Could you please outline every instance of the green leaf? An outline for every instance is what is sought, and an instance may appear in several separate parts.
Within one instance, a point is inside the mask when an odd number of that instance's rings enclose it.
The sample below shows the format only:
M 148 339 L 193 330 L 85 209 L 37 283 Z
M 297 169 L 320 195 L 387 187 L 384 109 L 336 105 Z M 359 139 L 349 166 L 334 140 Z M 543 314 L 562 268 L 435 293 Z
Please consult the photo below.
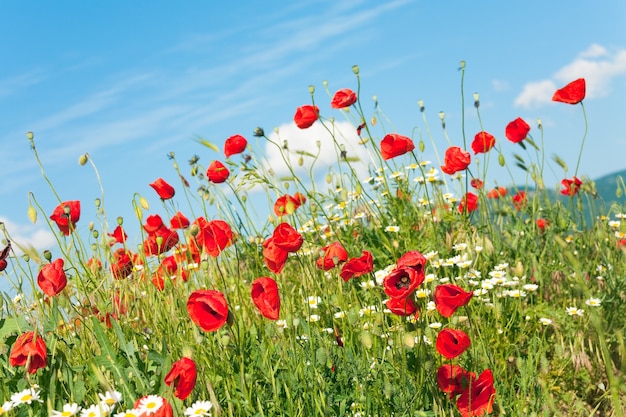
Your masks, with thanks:
M 32 330 L 32 327 L 26 320 L 22 315 L 18 317 L 9 317 L 0 320 L 0 340 L 4 340 L 6 336 L 12 333 L 21 333 Z

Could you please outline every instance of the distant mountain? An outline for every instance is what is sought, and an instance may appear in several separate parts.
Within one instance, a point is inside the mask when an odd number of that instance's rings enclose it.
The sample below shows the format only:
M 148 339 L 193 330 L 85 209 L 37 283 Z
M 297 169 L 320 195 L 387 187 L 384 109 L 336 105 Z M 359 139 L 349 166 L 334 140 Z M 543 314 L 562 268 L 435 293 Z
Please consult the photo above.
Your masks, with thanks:
M 621 171 L 615 172 L 601 177 L 594 181 L 596 190 L 600 198 L 608 205 L 609 205 L 613 202 L 623 205 L 626 201 L 626 190 L 624 190 L 624 184 L 626 184 L 626 169 Z M 622 191 L 621 196 L 617 195 L 618 186 Z

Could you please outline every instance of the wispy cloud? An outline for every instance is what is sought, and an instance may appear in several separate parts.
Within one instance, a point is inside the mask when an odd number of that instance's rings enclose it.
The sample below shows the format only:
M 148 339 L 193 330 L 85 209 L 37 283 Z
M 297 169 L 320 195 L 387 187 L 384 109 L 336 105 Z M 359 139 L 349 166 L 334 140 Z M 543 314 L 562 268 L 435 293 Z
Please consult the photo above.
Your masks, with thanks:
M 550 102 L 555 90 L 568 83 L 578 78 L 585 78 L 587 87 L 586 98 L 591 99 L 609 95 L 611 91 L 611 85 L 614 79 L 626 74 L 626 50 L 622 49 L 611 51 L 600 45 L 594 44 L 587 49 L 581 52 L 574 60 L 557 71 L 551 78 L 543 80 L 530 82 L 525 85 L 523 90 L 514 101 L 515 106 L 525 108 L 537 107 Z
M 36 84 L 44 80 L 46 78 L 42 70 L 33 70 L 26 73 L 0 80 L 0 99 L 5 98 L 17 93 L 22 89 Z
M 27 224 L 21 224 L 10 220 L 4 217 L 0 217 L 0 223 L 4 223 L 5 228 L 14 243 L 13 245 L 13 249 L 18 255 L 22 253 L 19 248 L 20 246 L 25 248 L 32 247 L 39 251 L 52 248 L 57 244 L 54 236 L 50 230 L 43 228 L 39 225 Z

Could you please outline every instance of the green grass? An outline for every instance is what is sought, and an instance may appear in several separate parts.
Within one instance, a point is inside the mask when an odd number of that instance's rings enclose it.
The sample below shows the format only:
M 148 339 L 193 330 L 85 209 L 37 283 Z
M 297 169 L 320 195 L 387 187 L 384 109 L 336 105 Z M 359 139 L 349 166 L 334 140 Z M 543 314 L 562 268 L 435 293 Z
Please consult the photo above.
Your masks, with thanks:
M 512 202 L 513 189 L 499 199 L 490 199 L 489 159 L 510 169 L 503 152 L 517 146 L 501 138 L 488 154 L 472 155 L 472 165 L 457 176 L 439 173 L 441 163 L 427 163 L 422 158 L 427 142 L 436 142 L 422 110 L 425 137 L 414 137 L 415 150 L 384 161 L 379 146 L 390 122 L 377 106 L 373 112 L 364 112 L 360 99 L 348 108 L 320 114 L 319 122 L 332 134 L 335 117 L 344 116 L 358 128 L 372 161 L 346 159 L 336 141 L 337 162 L 322 177 L 316 175 L 320 149 L 310 144 L 305 151 L 286 149 L 257 128 L 244 154 L 222 159 L 231 173 L 226 183 L 214 184 L 205 179 L 206 169 L 195 156 L 188 167 L 180 166 L 173 152 L 170 156 L 181 181 L 172 200 L 135 195 L 132 204 L 138 219 L 108 218 L 101 201 L 91 210 L 84 203 L 77 230 L 65 237 L 49 218 L 54 207 L 40 207 L 35 195 L 29 195 L 29 216 L 47 222 L 59 242 L 53 253 L 63 259 L 68 285 L 54 297 L 45 296 L 36 281 L 40 268 L 52 260 L 52 253 L 10 254 L 3 279 L 9 279 L 18 298 L 3 294 L 1 307 L 0 406 L 18 392 L 35 386 L 40 400 L 14 406 L 7 416 L 45 415 L 74 402 L 85 408 L 100 401 L 99 394 L 116 390 L 122 397 L 111 415 L 132 408 L 138 398 L 154 394 L 166 399 L 178 416 L 198 400 L 211 401 L 214 416 L 460 416 L 457 406 L 437 385 L 437 369 L 450 362 L 478 375 L 488 368 L 493 373 L 495 392 L 493 415 L 623 416 L 626 405 L 626 349 L 623 336 L 626 325 L 626 219 L 624 206 L 602 204 L 587 181 L 575 196 L 558 199 L 543 184 L 545 157 L 530 136 L 523 165 L 531 181 L 515 188 L 527 191 L 527 201 L 518 208 Z M 141 248 L 110 242 L 114 226 L 121 225 L 131 234 L 146 240 L 147 231 L 131 224 L 145 224 L 149 216 L 159 213 L 166 225 L 178 210 L 192 221 L 200 217 L 224 220 L 233 230 L 232 242 L 216 257 L 201 252 L 199 262 L 193 262 L 188 251 L 199 234 L 197 224 L 177 232 L 179 243 L 159 256 L 147 256 Z M 420 312 L 407 318 L 385 311 L 386 294 L 381 282 L 400 257 L 411 250 L 427 255 L 423 282 L 412 296 Z M 228 322 L 214 332 L 205 332 L 191 320 L 186 306 L 190 295 L 199 288 L 223 292 L 228 304 Z M 324 272 L 315 265 L 323 246 L 339 241 L 352 259 L 366 251 L 373 255 L 374 271 L 346 282 L 340 277 L 341 265 Z M 265 264 L 262 244 L 282 221 L 293 225 L 303 236 L 302 248 L 290 254 L 281 273 L 272 273 Z M 19 335 L 34 329 L 46 342 L 47 364 L 32 374 L 9 363 L 9 355 Z M 281 304 L 279 322 L 262 317 L 250 297 L 251 282 L 265 275 L 277 280 Z M 197 363 L 198 380 L 189 398 L 180 401 L 164 380 L 173 363 L 185 355 Z M 441 316 L 432 302 L 436 286 L 450 282 L 475 293 L 471 301 L 449 318 Z M 269 141 L 281 151 L 287 164 L 292 152 L 311 175 L 303 177 L 289 163 L 290 177 L 276 179 L 263 156 L 256 151 Z M 469 349 L 449 362 L 435 348 L 436 335 L 444 328 L 461 329 L 472 339 Z M 260 222 L 258 212 L 272 212 L 275 199 L 298 191 L 307 198 L 300 207 L 287 206 L 287 214 Z M 134 256 L 134 266 L 127 278 L 115 279 L 110 269 L 116 249 L 125 248 Z M 478 195 L 478 210 L 458 212 L 458 203 L 468 190 Z M 179 269 L 169 275 L 158 268 L 165 257 L 176 255 Z M 468 189 L 472 173 L 487 182 L 482 190 Z M 443 134 L 450 144 L 469 149 L 468 144 L 451 143 L 442 117 Z M 85 154 L 80 164 L 90 163 L 99 179 L 95 163 Z M 152 284 L 156 276 L 164 279 L 162 289 Z M 535 221 L 540 218 L 549 222 L 542 231 Z M 483 127 L 487 131 L 503 131 L 503 126 Z M 88 264 L 91 258 L 101 261 L 102 268 Z M 28 135 L 38 162 L 34 135 Z M 5 244 L 12 240 L 9 231 L 4 230 Z M 311 88 L 311 101 L 322 101 Z M 355 66 L 357 92 L 361 83 Z M 623 193 L 623 182 L 612 192 Z M 464 130 L 457 137 L 474 137 Z M 370 168 L 366 179 L 361 163 Z M 52 186 L 41 165 L 43 178 Z

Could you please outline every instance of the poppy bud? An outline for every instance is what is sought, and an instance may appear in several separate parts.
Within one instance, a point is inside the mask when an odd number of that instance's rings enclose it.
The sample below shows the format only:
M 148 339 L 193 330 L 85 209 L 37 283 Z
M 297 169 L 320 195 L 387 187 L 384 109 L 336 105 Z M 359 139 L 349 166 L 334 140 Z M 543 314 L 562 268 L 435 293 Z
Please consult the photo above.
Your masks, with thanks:
M 92 237 L 93 235 L 94 239 L 97 239 L 99 236 L 99 232 L 97 230 L 93 230 L 92 233 Z
M 94 201 L 94 204 L 96 208 L 99 208 L 101 205 L 101 200 L 98 198 L 97 197 Z
M 309 85 L 308 90 L 310 94 L 313 94 L 315 91 L 315 89 L 314 85 Z
M 501 152 L 498 157 L 498 161 L 500 166 L 504 167 L 505 165 L 505 158 L 503 154 Z
M 23 259 L 25 262 L 29 262 L 30 260 L 30 256 L 26 254 L 23 255 Z
M 264 130 L 260 127 L 256 127 L 253 132 L 253 136 L 257 137 L 261 137 L 265 136 Z
M 144 210 L 149 210 L 150 207 L 148 202 L 144 197 L 140 197 L 139 201 L 141 206 Z
M 302 156 L 300 156 L 298 160 L 298 166 L 303 166 L 304 161 Z
M 359 73 L 359 66 L 357 65 L 353 65 L 352 68 L 353 73 L 356 75 L 360 74 Z
M 479 93 L 474 93 L 473 95 L 474 101 L 474 105 L 477 109 L 479 106 L 480 101 L 479 98 Z
M 49 262 L 51 261 L 52 255 L 50 250 L 44 250 L 43 255 L 44 258 Z
M 459 65 L 460 65 L 459 69 L 462 70 L 464 70 L 466 65 L 466 62 L 464 61 L 460 61 Z
M 88 226 L 88 228 L 91 232 L 94 228 L 94 223 L 95 222 L 91 221 Z
M 33 132 L 29 132 L 31 131 L 27 132 L 26 136 L 28 137 L 26 138 L 32 141 L 34 139 L 34 135 Z
M 322 83 L 324 87 L 327 87 L 328 86 L 328 82 L 327 80 L 323 80 Z
M 418 103 L 419 109 L 420 107 L 420 112 L 424 112 L 425 110 L 424 102 L 423 100 L 419 100 Z
M 29 205 L 27 213 L 28 217 L 33 224 L 36 223 L 37 217 L 37 212 L 33 205 Z
M 84 154 L 79 157 L 79 161 L 78 159 L 80 165 L 83 166 L 88 162 L 88 154 Z
M 420 152 L 424 152 L 425 148 L 425 144 L 423 140 L 420 140 L 419 144 L 419 148 Z
M 542 120 L 541 119 L 537 119 L 537 121 L 538 129 L 542 130 L 543 126 L 542 124 Z

